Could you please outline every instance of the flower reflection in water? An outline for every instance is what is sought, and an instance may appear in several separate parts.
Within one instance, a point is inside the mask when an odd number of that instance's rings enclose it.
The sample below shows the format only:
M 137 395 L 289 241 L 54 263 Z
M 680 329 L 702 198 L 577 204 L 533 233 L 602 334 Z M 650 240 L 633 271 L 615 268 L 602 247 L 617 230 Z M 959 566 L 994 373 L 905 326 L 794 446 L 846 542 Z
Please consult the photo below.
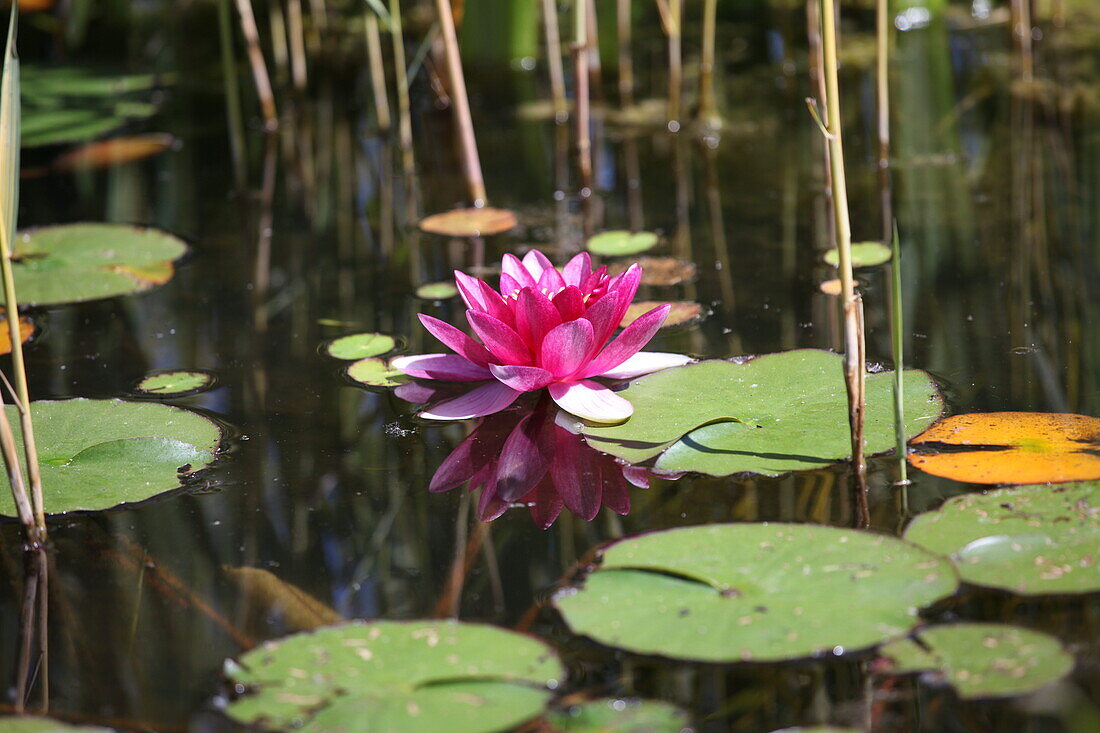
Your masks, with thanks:
M 528 506 L 536 524 L 544 529 L 551 526 L 565 507 L 586 521 L 594 519 L 603 505 L 624 516 L 630 509 L 630 487 L 649 488 L 649 476 L 646 469 L 630 465 L 593 449 L 571 428 L 576 419 L 559 408 L 544 394 L 532 406 L 500 412 L 481 418 L 471 433 L 442 463 L 433 475 L 429 488 L 431 492 L 445 492 L 469 482 L 468 491 L 479 490 L 478 519 L 486 522 L 495 519 L 513 506 Z M 424 394 L 405 389 L 399 396 L 415 398 Z

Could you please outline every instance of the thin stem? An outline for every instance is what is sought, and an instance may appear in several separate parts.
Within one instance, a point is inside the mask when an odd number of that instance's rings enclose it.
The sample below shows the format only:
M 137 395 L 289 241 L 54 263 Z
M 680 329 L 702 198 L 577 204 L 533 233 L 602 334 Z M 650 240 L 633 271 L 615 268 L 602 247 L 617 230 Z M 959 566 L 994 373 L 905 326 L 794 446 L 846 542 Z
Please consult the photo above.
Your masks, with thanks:
M 278 121 L 274 97 L 266 65 L 260 45 L 259 34 L 254 15 L 251 0 L 235 0 L 243 34 L 246 41 L 248 55 L 252 71 L 254 82 L 261 105 L 265 128 L 271 131 L 277 127 Z
M 668 44 L 669 64 L 669 93 L 668 116 L 670 129 L 677 130 L 681 112 L 682 66 L 682 0 L 669 0 Z
M 892 274 L 891 321 L 892 353 L 895 371 L 894 378 L 894 407 L 896 444 L 899 461 L 899 479 L 902 484 L 907 483 L 907 461 L 906 434 L 904 420 L 904 314 L 903 310 L 900 242 L 896 222 L 893 227 L 891 272 Z
M 589 80 L 587 69 L 587 51 L 588 39 L 587 16 L 584 0 L 576 0 L 575 11 L 575 36 L 572 48 L 574 67 L 574 83 L 576 130 L 576 145 L 580 175 L 582 194 L 591 193 L 592 173 L 592 163 L 590 131 Z
M 703 42 L 699 74 L 699 117 L 705 124 L 713 124 L 717 116 L 715 104 L 714 79 L 717 0 L 706 0 L 704 8 L 703 37 Z
M 391 116 L 386 88 L 385 72 L 381 48 L 380 34 L 377 15 L 369 9 L 364 16 L 365 23 L 364 28 L 365 32 L 372 87 L 375 102 L 376 114 L 379 130 L 383 132 L 388 132 L 391 126 Z
M 864 402 L 861 387 L 864 371 L 862 330 L 859 323 L 859 305 L 855 291 L 850 248 L 851 234 L 843 153 L 836 43 L 836 13 L 833 0 L 822 0 L 821 17 L 828 131 L 832 135 L 828 142 L 833 191 L 834 226 L 836 231 L 844 322 L 844 363 L 852 447 L 852 458 L 858 482 L 862 484 L 865 476 L 863 433 Z
M 568 117 L 563 65 L 561 51 L 557 4 L 556 0 L 542 0 L 542 11 L 546 44 L 547 62 L 552 94 L 555 121 L 559 124 L 563 123 Z
M 891 236 L 891 228 L 893 224 L 891 178 L 889 166 L 890 154 L 889 73 L 889 25 L 888 0 L 877 0 L 876 15 L 876 72 L 877 94 L 878 140 L 878 164 L 881 199 L 883 234 L 883 242 L 888 241 Z
M 616 11 L 618 46 L 618 89 L 621 107 L 627 107 L 633 104 L 634 80 L 631 47 L 631 0 L 617 0 Z
M 243 190 L 246 184 L 244 157 L 245 144 L 244 139 L 243 117 L 241 108 L 236 59 L 234 50 L 230 0 L 218 0 L 218 19 L 224 90 L 226 101 L 227 120 L 230 136 L 230 149 L 233 166 L 235 184 L 238 190 Z
M 287 29 L 290 47 L 291 73 L 294 88 L 300 92 L 304 91 L 308 84 L 304 25 L 301 0 L 287 0 Z
M 461 62 L 458 42 L 450 0 L 435 0 L 442 31 L 456 124 L 458 129 L 464 171 L 473 206 L 482 207 L 486 202 L 486 193 L 474 131 Z
M 15 443 L 14 436 L 7 414 L 5 402 L 0 395 L 0 450 L 3 456 L 7 477 L 11 488 L 19 519 L 29 534 L 36 530 L 35 517 L 23 478 L 21 463 Z
M 411 108 L 401 15 L 400 0 L 389 0 L 390 27 L 395 68 L 399 117 L 399 146 L 402 153 L 403 173 L 410 180 L 414 174 L 413 147 L 411 119 Z

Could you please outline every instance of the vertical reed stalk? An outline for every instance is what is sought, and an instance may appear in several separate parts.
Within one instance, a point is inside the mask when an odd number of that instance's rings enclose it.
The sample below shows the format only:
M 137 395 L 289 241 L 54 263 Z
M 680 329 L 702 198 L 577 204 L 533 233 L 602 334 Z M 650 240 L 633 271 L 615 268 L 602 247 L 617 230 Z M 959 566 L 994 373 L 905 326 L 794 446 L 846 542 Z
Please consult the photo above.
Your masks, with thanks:
M 587 70 L 587 53 L 588 39 L 587 16 L 584 0 L 576 0 L 575 11 L 575 35 L 572 50 L 574 65 L 574 83 L 576 130 L 576 145 L 580 175 L 582 194 L 591 193 L 592 175 L 592 163 L 590 131 L 589 82 Z
M 878 131 L 878 168 L 880 188 L 883 232 L 883 242 L 890 240 L 893 223 L 892 200 L 892 188 L 890 168 L 890 124 L 889 101 L 889 0 L 877 0 L 876 13 L 876 75 Z
M 717 126 L 717 116 L 715 103 L 714 82 L 717 0 L 706 0 L 704 8 L 703 41 L 699 74 L 699 108 L 698 113 L 699 119 L 709 126 Z
M 616 5 L 617 34 L 618 46 L 618 87 L 619 99 L 621 107 L 627 107 L 633 105 L 634 80 L 631 47 L 631 0 L 617 0 Z
M 301 0 L 287 0 L 287 30 L 289 38 L 291 69 L 291 74 L 294 88 L 300 92 L 304 92 L 308 84 L 305 39 L 305 35 Z
M 562 63 L 557 4 L 556 0 L 542 0 L 542 11 L 544 27 L 548 69 L 551 87 L 555 122 L 561 124 L 568 118 L 568 112 L 566 98 L 563 63 Z
M 679 129 L 678 122 L 681 115 L 682 63 L 682 0 L 669 0 L 668 46 L 669 58 L 669 100 L 668 109 L 669 127 L 674 131 Z
M 277 83 L 284 85 L 289 75 L 289 52 L 287 42 L 286 22 L 282 4 L 279 0 L 272 0 L 267 3 L 268 8 L 269 26 L 275 70 L 275 76 Z
M 585 7 L 589 42 L 587 46 L 588 54 L 588 72 L 590 77 L 589 86 L 590 92 L 599 101 L 603 101 L 602 80 L 602 70 L 599 52 L 599 38 L 597 20 L 597 14 L 595 0 L 585 0 Z
M 486 202 L 486 194 L 462 68 L 458 42 L 450 0 L 435 0 L 441 28 L 444 44 L 455 119 L 458 130 L 463 166 L 473 206 L 482 207 Z
M 399 146 L 402 154 L 403 172 L 406 178 L 411 180 L 414 174 L 413 147 L 411 119 L 411 109 L 401 14 L 400 0 L 389 0 L 390 27 L 395 69 L 399 118 Z
M 1011 0 L 1011 21 L 1012 33 L 1016 40 L 1018 48 L 1021 80 L 1029 83 L 1033 77 L 1033 25 L 1031 15 L 1031 0 Z
M 20 332 L 18 303 L 12 267 L 12 257 L 17 227 L 20 155 L 20 84 L 19 61 L 16 49 L 16 35 L 18 20 L 18 2 L 12 2 L 0 90 L 0 186 L 4 187 L 0 193 L 0 268 L 2 272 L 5 308 L 11 344 L 15 390 L 30 492 L 29 501 L 22 477 L 15 476 L 19 471 L 19 462 L 14 449 L 14 438 L 5 413 L 0 423 L 5 460 L 11 458 L 7 470 L 17 505 L 21 502 L 18 493 L 29 503 L 34 523 L 24 522 L 30 544 L 35 545 L 45 541 L 46 533 L 42 488 Z
M 257 92 L 260 101 L 265 127 L 268 131 L 274 130 L 278 124 L 275 101 L 266 65 L 260 45 L 259 35 L 252 6 L 251 0 L 236 0 L 236 4 L 243 34 L 246 41 L 248 55 Z
M 229 127 L 230 149 L 233 166 L 235 184 L 238 190 L 243 190 L 246 184 L 244 127 L 240 99 L 236 59 L 234 50 L 231 11 L 229 0 L 218 0 L 218 15 L 220 44 L 224 90 L 226 101 L 227 122 Z
M 844 364 L 853 455 L 852 459 L 858 482 L 861 486 L 865 478 L 865 466 L 863 442 L 864 402 L 862 398 L 865 369 L 863 358 L 863 332 L 860 326 L 859 303 L 855 292 L 850 248 L 851 234 L 843 153 L 836 43 L 836 13 L 833 0 L 821 0 L 821 20 L 825 75 L 828 142 L 833 190 L 834 227 L 836 234 L 842 290 L 841 295 L 844 320 Z
M 375 103 L 376 114 L 379 131 L 388 132 L 391 126 L 391 116 L 386 88 L 385 72 L 382 54 L 379 28 L 377 15 L 373 11 L 368 9 L 364 17 L 365 22 L 364 26 L 373 94 Z
M 891 272 L 892 276 L 891 309 L 891 331 L 892 357 L 894 364 L 894 408 L 896 447 L 899 460 L 899 482 L 907 485 L 907 445 L 904 418 L 904 384 L 903 380 L 904 360 L 904 313 L 903 308 L 900 242 L 896 222 L 893 226 Z

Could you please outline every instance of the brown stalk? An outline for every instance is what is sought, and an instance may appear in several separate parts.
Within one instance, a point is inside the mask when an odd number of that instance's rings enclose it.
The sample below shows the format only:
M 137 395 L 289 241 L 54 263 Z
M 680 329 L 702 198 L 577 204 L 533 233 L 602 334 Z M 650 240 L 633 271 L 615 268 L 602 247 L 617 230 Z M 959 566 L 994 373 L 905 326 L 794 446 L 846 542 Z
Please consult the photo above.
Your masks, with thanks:
M 301 0 L 287 0 L 287 29 L 290 45 L 291 67 L 291 74 L 294 88 L 299 92 L 303 92 L 308 84 L 304 26 Z
M 631 48 L 631 0 L 616 0 L 616 11 L 618 50 L 618 85 L 619 99 L 621 107 L 627 107 L 633 104 L 634 81 Z
M 568 115 L 562 58 L 557 6 L 556 0 L 542 0 L 542 12 L 546 45 L 547 63 L 551 87 L 555 122 L 561 124 L 567 119 Z
M 377 16 L 372 10 L 367 10 L 364 18 L 365 22 L 364 26 L 372 86 L 379 131 L 388 132 L 391 126 L 391 116 L 386 88 L 385 72 L 381 48 L 380 34 Z
M 486 204 L 486 193 L 462 68 L 456 30 L 449 0 L 436 0 L 436 4 L 446 56 L 448 75 L 453 101 L 453 110 L 458 131 L 463 167 L 473 206 L 480 208 Z
M 399 118 L 399 146 L 402 153 L 402 169 L 406 178 L 411 180 L 414 175 L 413 147 L 411 117 L 411 109 L 401 14 L 400 0 L 390 0 L 389 7 L 391 37 L 395 68 Z
M 682 63 L 682 0 L 669 0 L 668 11 L 668 43 L 669 65 L 669 93 L 668 116 L 670 129 L 674 131 L 679 129 L 678 122 L 681 115 Z
M 715 101 L 714 82 L 717 0 L 706 0 L 704 8 L 703 41 L 699 74 L 699 102 L 698 117 L 705 124 L 715 127 L 717 117 Z
M 582 193 L 582 197 L 591 193 L 592 173 L 592 165 L 590 129 L 589 82 L 587 70 L 587 49 L 588 41 L 587 14 L 579 2 L 575 14 L 575 39 L 571 49 L 574 63 L 574 90 L 575 98 L 576 146 Z
M 246 41 L 248 55 L 258 96 L 260 101 L 264 122 L 265 129 L 274 130 L 278 125 L 278 120 L 275 101 L 266 65 L 260 45 L 259 35 L 252 6 L 251 0 L 235 0 L 241 24 L 242 32 Z
M 876 11 L 876 75 L 878 131 L 878 169 L 880 189 L 883 233 L 883 243 L 893 240 L 892 186 L 890 167 L 890 124 L 889 101 L 889 23 L 888 0 L 877 0 Z

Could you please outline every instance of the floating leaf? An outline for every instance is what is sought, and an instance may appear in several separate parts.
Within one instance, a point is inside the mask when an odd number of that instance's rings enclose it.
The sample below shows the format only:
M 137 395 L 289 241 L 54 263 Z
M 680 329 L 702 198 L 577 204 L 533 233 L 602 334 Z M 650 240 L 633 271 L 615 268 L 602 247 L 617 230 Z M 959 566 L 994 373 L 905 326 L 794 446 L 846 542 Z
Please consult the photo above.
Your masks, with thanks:
M 60 720 L 45 717 L 20 715 L 0 717 L 0 730 L 6 733 L 114 733 L 113 729 L 91 726 L 75 726 Z
M 972 584 L 1003 589 L 1025 595 L 1082 593 L 1100 590 L 1100 481 L 1052 485 L 1022 486 L 979 494 L 966 494 L 952 498 L 937 510 L 917 516 L 905 531 L 905 539 L 952 559 L 963 579 Z
M 607 645 L 639 653 L 712 662 L 787 660 L 825 653 L 862 649 L 905 635 L 918 623 L 918 610 L 954 592 L 959 582 L 949 562 L 895 537 L 823 526 L 765 523 L 699 526 L 656 532 L 618 541 L 604 550 L 598 569 L 584 578 L 581 590 L 560 592 L 553 601 L 572 630 Z
M 641 285 L 658 286 L 670 286 L 693 280 L 696 276 L 697 269 L 694 263 L 669 257 L 662 258 L 648 257 L 638 258 L 637 262 L 642 269 Z M 630 266 L 631 262 L 625 262 L 608 268 L 609 274 L 617 274 L 623 272 Z
M 669 313 L 662 325 L 663 328 L 671 327 L 702 320 L 706 313 L 702 305 L 694 302 L 673 302 Z M 629 306 L 620 324 L 624 328 L 649 311 L 668 302 L 666 301 L 636 301 Z
M 49 515 L 77 511 L 98 511 L 124 504 L 138 502 L 179 487 L 179 477 L 202 468 L 213 461 L 221 438 L 221 431 L 213 422 L 193 412 L 154 402 L 75 399 L 63 401 L 32 401 L 32 414 L 43 482 L 45 510 Z M 15 516 L 15 510 L 9 488 L 0 488 L 0 515 Z M 15 408 L 8 405 L 9 421 L 17 422 Z M 7 483 L 0 478 L 0 487 Z
M 157 155 L 171 148 L 176 140 L 168 133 L 149 133 L 92 142 L 60 155 L 51 165 L 55 170 L 68 171 L 110 167 L 140 160 Z
M 0 342 L 0 355 L 11 353 L 12 349 L 12 342 L 10 332 L 10 327 L 3 309 L 0 307 Z M 19 320 L 20 342 L 25 343 L 32 337 L 35 331 L 35 325 L 27 316 L 21 316 Z
M 445 300 L 458 296 L 458 291 L 453 282 L 447 281 L 442 282 L 428 283 L 418 287 L 415 292 L 416 297 L 427 300 Z
M 1018 412 L 956 414 L 936 424 L 910 443 L 918 450 L 909 455 L 909 463 L 927 473 L 966 482 L 997 484 L 1020 484 L 1100 479 L 1100 418 L 1072 414 Z
M 228 706 L 227 715 L 244 724 L 261 724 L 268 729 L 318 732 L 339 730 L 403 732 L 444 731 L 451 733 L 474 733 L 509 730 L 539 714 L 566 672 L 551 649 L 532 637 L 485 625 L 440 621 L 386 622 L 334 626 L 269 642 L 241 656 L 240 664 L 227 663 L 227 674 L 233 684 L 242 686 L 249 691 Z
M 689 720 L 685 711 L 669 703 L 650 700 L 607 698 L 588 701 L 552 711 L 546 717 L 554 731 L 573 733 L 679 733 L 689 727 Z
M 337 623 L 343 619 L 336 611 L 299 588 L 282 580 L 268 570 L 250 567 L 223 567 L 223 571 L 240 592 L 247 605 L 258 610 L 269 624 L 271 615 L 280 617 L 287 627 L 295 631 L 311 630 L 318 627 Z
M 842 292 L 842 282 L 838 279 L 832 279 L 821 282 L 818 289 L 824 294 L 832 296 L 839 296 Z
M 379 356 L 392 350 L 397 346 L 397 341 L 393 336 L 377 333 L 359 333 L 337 338 L 323 346 L 323 351 L 333 358 L 343 360 L 357 360 L 369 357 Z
M 196 371 L 169 371 L 149 375 L 138 382 L 134 389 L 137 393 L 153 395 L 161 397 L 176 397 L 198 393 L 210 389 L 216 381 L 214 375 L 206 372 Z
M 890 261 L 892 254 L 891 248 L 880 242 L 872 241 L 868 242 L 850 243 L 850 253 L 853 267 L 868 267 L 880 265 Z M 834 267 L 839 266 L 839 252 L 835 249 L 829 249 L 824 256 L 824 261 Z
M 186 245 L 176 237 L 158 230 L 127 225 L 85 223 L 53 226 L 21 231 L 15 239 L 14 273 L 20 298 L 25 304 L 44 305 L 78 302 L 110 297 L 145 290 L 168 281 L 174 273 L 172 262 L 188 251 Z
M 429 216 L 420 221 L 419 226 L 421 230 L 430 233 L 453 237 L 478 237 L 494 235 L 514 228 L 518 223 L 515 214 L 511 211 L 488 207 L 459 209 Z
M 952 685 L 962 699 L 1007 697 L 1036 691 L 1066 676 L 1074 666 L 1073 658 L 1056 638 L 1043 633 L 1009 625 L 982 623 L 961 623 L 927 628 L 916 634 L 916 640 L 904 639 L 884 646 L 879 653 L 893 663 L 891 673 L 934 672 L 940 680 Z
M 588 239 L 586 247 L 589 251 L 597 255 L 614 257 L 634 255 L 649 250 L 658 244 L 659 238 L 657 234 L 650 232 L 632 232 L 624 230 L 612 230 L 599 233 Z
M 707 361 L 662 371 L 636 380 L 619 393 L 634 405 L 634 413 L 626 423 L 614 426 L 586 426 L 584 432 L 593 446 L 635 464 L 659 455 L 656 468 L 668 471 L 694 471 L 715 475 L 747 472 L 771 475 L 826 466 L 849 456 L 851 448 L 841 356 L 830 352 L 806 349 L 756 357 L 746 362 Z M 883 372 L 866 376 L 865 444 L 868 455 L 895 447 L 892 372 Z M 906 434 L 916 435 L 940 416 L 944 401 L 928 373 L 910 369 L 904 373 Z
M 391 367 L 387 361 L 376 357 L 359 359 L 347 368 L 346 374 L 351 380 L 364 386 L 386 388 L 394 387 L 409 382 L 412 378 L 400 371 Z

